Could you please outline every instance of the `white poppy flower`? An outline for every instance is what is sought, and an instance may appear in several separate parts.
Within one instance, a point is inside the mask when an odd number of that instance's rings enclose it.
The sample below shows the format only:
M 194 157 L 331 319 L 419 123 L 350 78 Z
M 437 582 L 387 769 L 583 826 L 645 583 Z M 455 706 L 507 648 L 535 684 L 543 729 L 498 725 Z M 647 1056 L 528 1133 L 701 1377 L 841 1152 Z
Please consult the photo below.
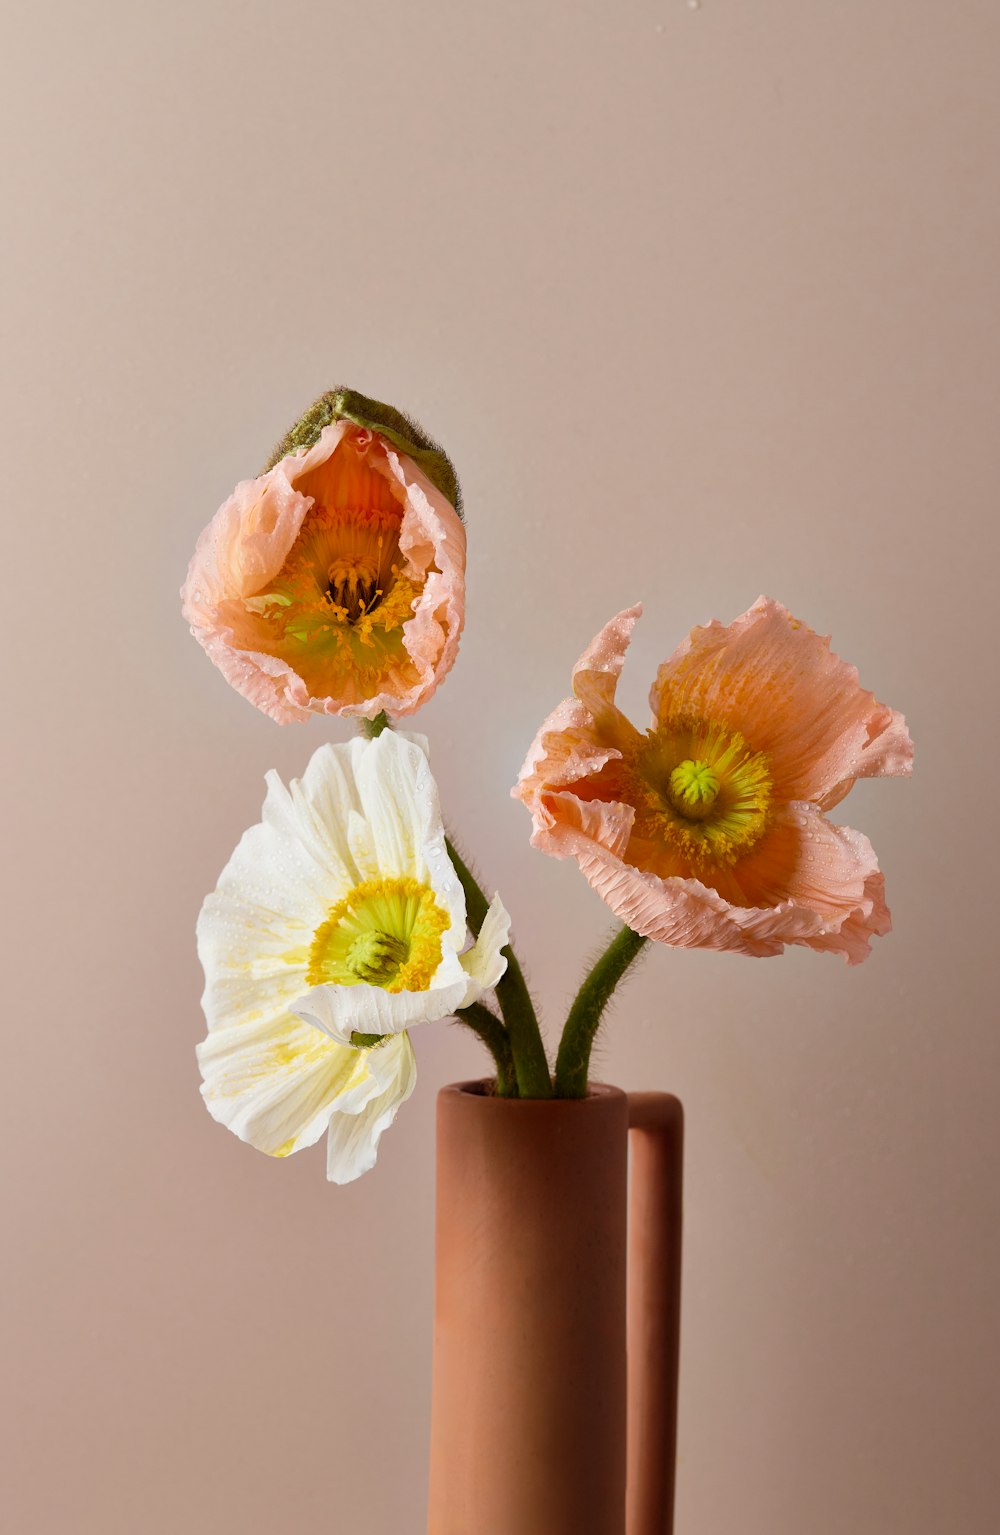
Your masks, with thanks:
M 504 975 L 509 916 L 496 896 L 475 945 L 463 953 L 467 935 L 464 893 L 446 850 L 438 797 L 423 738 L 385 730 L 378 738 L 319 747 L 302 777 L 286 788 L 276 773 L 269 772 L 261 822 L 245 833 L 198 917 L 198 950 L 207 980 L 202 1002 L 210 1032 L 198 1048 L 203 1094 L 211 1115 L 257 1149 L 280 1157 L 312 1144 L 328 1129 L 328 1178 L 348 1183 L 374 1166 L 379 1138 L 415 1084 L 415 1061 L 407 1030 L 416 1023 L 441 1019 L 477 999 Z

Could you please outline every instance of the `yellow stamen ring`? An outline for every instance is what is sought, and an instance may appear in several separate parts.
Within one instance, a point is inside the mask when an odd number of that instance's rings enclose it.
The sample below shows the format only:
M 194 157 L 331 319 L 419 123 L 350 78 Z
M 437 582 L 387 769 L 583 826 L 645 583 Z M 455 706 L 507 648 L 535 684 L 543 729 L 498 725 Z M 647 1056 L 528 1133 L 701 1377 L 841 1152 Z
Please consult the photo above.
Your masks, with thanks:
M 299 668 L 313 666 L 317 685 L 336 686 L 338 671 L 351 676 L 370 672 L 373 686 L 386 666 L 406 661 L 402 628 L 412 616 L 425 580 L 409 573 L 398 545 L 402 519 L 398 513 L 347 508 L 333 511 L 318 506 L 310 511 L 279 575 L 272 585 L 242 604 L 265 621 L 268 633 L 261 647 Z
M 635 788 L 635 835 L 666 845 L 691 866 L 693 873 L 709 875 L 713 867 L 735 864 L 755 846 L 769 823 L 772 792 L 769 759 L 765 753 L 753 751 L 741 733 L 722 722 L 686 716 L 669 716 L 653 729 L 626 765 Z
M 442 959 L 441 935 L 451 926 L 448 914 L 438 905 L 431 887 L 411 878 L 387 878 L 364 881 L 333 906 L 314 934 L 309 954 L 308 984 L 377 984 L 390 992 L 427 990 Z

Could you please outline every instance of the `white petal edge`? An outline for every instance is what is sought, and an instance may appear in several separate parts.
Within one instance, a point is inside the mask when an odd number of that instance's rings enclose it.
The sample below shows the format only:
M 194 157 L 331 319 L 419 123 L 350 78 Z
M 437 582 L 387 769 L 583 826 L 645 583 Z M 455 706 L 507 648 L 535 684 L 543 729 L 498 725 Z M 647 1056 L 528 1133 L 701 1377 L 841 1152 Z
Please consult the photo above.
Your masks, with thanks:
M 502 902 L 499 894 L 495 894 L 482 925 L 477 941 L 468 951 L 460 956 L 460 963 L 470 979 L 464 1005 L 476 1000 L 486 991 L 493 989 L 507 970 L 508 961 L 501 951 L 508 943 L 511 919 Z
M 450 925 L 442 940 L 443 950 L 458 953 L 466 939 L 466 909 L 463 889 L 448 855 L 437 784 L 431 772 L 425 742 L 388 729 L 372 741 L 355 741 L 355 776 L 366 827 L 363 839 L 358 830 L 351 835 L 357 861 L 365 855 L 373 869 L 369 877 L 411 877 L 431 885 L 437 902 L 449 915 Z
M 300 998 L 292 1009 L 296 1016 L 340 1043 L 349 1045 L 353 1033 L 390 1035 L 399 1034 L 420 1023 L 433 1022 L 452 1015 L 456 1009 L 464 1005 L 469 982 L 457 964 L 460 978 L 420 991 L 389 992 L 384 988 L 363 983 L 347 986 L 330 983 L 313 987 Z
M 324 1133 L 335 1110 L 356 1114 L 380 1089 L 380 1082 L 368 1072 L 366 1055 L 325 1038 L 288 1013 L 275 1022 L 243 1023 L 214 1030 L 196 1048 L 203 1081 L 201 1093 L 211 1116 L 248 1144 L 269 1155 L 288 1154 L 314 1144 Z
M 366 1053 L 366 1062 L 371 1078 L 378 1083 L 377 1091 L 358 1110 L 335 1102 L 328 1133 L 327 1152 L 327 1179 L 341 1185 L 354 1181 L 375 1166 L 381 1135 L 392 1123 L 400 1106 L 412 1093 L 416 1080 L 415 1056 L 409 1037 L 405 1033 Z

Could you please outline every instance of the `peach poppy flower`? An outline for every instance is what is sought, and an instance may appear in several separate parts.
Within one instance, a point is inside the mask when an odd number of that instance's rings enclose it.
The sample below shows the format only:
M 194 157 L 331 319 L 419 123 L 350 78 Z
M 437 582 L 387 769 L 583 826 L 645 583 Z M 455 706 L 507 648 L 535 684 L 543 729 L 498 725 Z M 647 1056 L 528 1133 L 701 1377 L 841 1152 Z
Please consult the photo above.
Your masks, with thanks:
M 455 507 L 416 461 L 387 436 L 347 419 L 332 419 L 306 449 L 285 453 L 264 475 L 240 483 L 200 536 L 182 593 L 184 615 L 202 646 L 230 683 L 260 709 L 281 723 L 304 720 L 314 713 L 376 717 L 382 710 L 393 716 L 410 715 L 430 697 L 455 660 L 464 617 L 465 532 Z
M 859 777 L 910 774 L 914 750 L 903 718 L 860 687 L 856 671 L 777 602 L 763 597 L 733 624 L 699 626 L 659 669 L 651 691 L 652 727 L 643 735 L 616 707 L 614 694 L 639 606 L 618 614 L 600 633 L 573 669 L 573 693 L 542 724 L 512 792 L 532 811 L 533 845 L 557 857 L 573 857 L 593 887 L 625 924 L 644 936 L 669 944 L 770 957 L 790 943 L 843 955 L 851 965 L 867 957 L 872 936 L 888 933 L 891 923 L 875 853 L 864 835 L 825 818 Z

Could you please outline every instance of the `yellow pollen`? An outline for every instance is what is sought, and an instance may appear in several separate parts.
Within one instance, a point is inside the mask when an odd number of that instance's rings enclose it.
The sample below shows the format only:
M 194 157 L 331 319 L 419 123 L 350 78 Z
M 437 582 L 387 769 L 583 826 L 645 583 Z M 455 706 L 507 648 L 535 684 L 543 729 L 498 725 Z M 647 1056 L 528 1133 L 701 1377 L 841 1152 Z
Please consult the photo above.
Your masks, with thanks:
M 241 600 L 241 608 L 254 624 L 251 647 L 287 661 L 315 696 L 372 696 L 390 675 L 396 683 L 417 679 L 402 633 L 422 595 L 426 574 L 418 574 L 399 548 L 402 510 L 361 507 L 314 507 L 309 511 L 280 572 L 268 588 Z
M 439 906 L 431 887 L 410 877 L 389 877 L 361 882 L 329 910 L 326 917 L 313 934 L 307 974 L 308 984 L 377 985 L 390 992 L 427 990 L 442 959 L 441 935 L 451 926 L 448 914 Z
M 769 823 L 772 791 L 769 759 L 765 753 L 754 752 L 740 732 L 720 721 L 678 715 L 664 718 L 623 764 L 627 777 L 626 797 L 637 809 L 632 833 L 640 839 L 662 845 L 698 877 L 710 879 L 712 870 L 736 863 L 756 845 Z
M 720 790 L 719 779 L 707 763 L 691 759 L 685 759 L 671 772 L 669 780 L 669 795 L 675 809 L 682 815 L 692 820 L 701 820 L 710 814 Z

